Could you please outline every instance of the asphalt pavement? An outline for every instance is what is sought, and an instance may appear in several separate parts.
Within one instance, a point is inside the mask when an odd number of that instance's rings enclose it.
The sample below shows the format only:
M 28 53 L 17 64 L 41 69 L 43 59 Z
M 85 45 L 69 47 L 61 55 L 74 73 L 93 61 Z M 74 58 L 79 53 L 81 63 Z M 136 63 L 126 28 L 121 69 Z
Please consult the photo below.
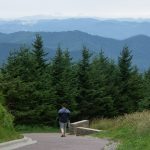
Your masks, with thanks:
M 17 149 L 18 150 L 103 150 L 104 146 L 109 143 L 109 141 L 105 139 L 101 139 L 93 137 L 86 136 L 82 136 L 68 135 L 65 137 L 60 137 L 60 134 L 58 133 L 34 133 L 30 134 L 23 134 L 27 137 L 29 137 L 33 139 L 31 140 L 36 140 L 37 142 L 38 143 L 34 144 Z

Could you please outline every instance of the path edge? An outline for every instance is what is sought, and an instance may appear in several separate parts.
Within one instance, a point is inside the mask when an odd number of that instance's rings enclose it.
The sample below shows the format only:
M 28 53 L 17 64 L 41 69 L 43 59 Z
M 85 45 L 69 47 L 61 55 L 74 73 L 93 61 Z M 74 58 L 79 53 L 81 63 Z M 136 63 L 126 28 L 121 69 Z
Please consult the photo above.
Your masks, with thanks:
M 0 143 L 0 150 L 12 150 L 22 147 L 33 144 L 37 143 L 37 141 L 30 139 L 32 138 L 26 137 L 21 138 L 23 139 L 14 140 L 2 143 Z

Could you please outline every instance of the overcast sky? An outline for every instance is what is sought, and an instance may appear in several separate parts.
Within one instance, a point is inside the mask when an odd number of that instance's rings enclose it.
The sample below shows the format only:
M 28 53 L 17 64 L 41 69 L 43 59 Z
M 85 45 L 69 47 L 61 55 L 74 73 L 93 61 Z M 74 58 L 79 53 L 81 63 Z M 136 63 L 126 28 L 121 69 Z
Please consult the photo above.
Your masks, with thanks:
M 27 16 L 40 15 L 47 15 L 59 17 L 89 17 L 110 18 L 150 18 L 150 0 L 0 0 L 0 18 L 15 18 Z

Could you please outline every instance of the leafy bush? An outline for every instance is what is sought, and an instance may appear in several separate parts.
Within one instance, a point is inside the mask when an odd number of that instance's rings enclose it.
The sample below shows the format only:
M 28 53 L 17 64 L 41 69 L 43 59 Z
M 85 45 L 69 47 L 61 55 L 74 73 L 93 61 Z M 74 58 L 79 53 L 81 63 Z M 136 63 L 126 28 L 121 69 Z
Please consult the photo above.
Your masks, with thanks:
M 5 100 L 3 95 L 0 91 L 0 103 L 3 104 L 4 104 Z
M 8 128 L 13 129 L 13 116 L 7 112 L 5 108 L 0 104 L 0 126 L 4 128 Z
M 13 116 L 7 112 L 5 108 L 0 104 L 0 142 L 6 141 L 19 138 L 21 137 L 15 130 L 13 126 Z

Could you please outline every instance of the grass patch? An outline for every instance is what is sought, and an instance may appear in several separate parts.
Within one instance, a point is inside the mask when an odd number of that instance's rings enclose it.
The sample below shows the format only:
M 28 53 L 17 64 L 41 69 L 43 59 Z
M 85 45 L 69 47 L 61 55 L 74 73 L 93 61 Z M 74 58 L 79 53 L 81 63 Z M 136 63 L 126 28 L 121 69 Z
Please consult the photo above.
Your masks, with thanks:
M 18 139 L 23 138 L 23 135 L 21 135 L 14 130 L 10 129 L 7 129 L 0 127 L 0 143 L 9 141 Z
M 18 125 L 15 127 L 16 131 L 23 133 L 54 133 L 59 132 L 59 129 L 54 127 L 47 126 L 37 125 L 29 125 L 31 126 L 23 125 Z
M 92 128 L 101 129 L 106 130 L 96 135 L 98 137 L 106 137 L 111 139 L 120 141 L 120 145 L 118 145 L 118 150 L 150 150 L 150 111 L 146 111 L 142 112 L 138 112 L 120 117 L 112 119 L 97 119 L 92 122 L 91 126 Z

